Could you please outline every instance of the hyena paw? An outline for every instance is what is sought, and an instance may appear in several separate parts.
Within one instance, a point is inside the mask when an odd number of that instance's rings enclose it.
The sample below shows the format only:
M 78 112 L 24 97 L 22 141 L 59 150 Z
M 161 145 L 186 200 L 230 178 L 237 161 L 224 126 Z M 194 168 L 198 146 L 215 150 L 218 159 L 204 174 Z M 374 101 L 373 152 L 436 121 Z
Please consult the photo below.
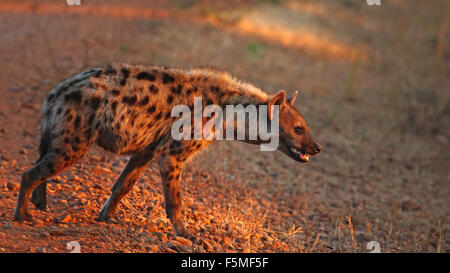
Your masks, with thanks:
M 105 208 L 103 208 L 100 213 L 97 219 L 97 221 L 104 222 L 109 222 L 107 221 L 111 218 L 110 216 L 107 212 Z
M 43 200 L 32 196 L 32 198 L 30 200 L 34 206 L 38 209 L 42 211 L 47 211 L 48 209 L 47 203 L 46 200 Z
M 193 238 L 193 236 L 187 229 L 184 224 L 185 223 L 179 222 L 174 225 L 175 230 L 175 234 L 176 236 L 180 236 L 184 237 L 188 239 Z
M 25 213 L 16 212 L 14 216 L 14 221 L 24 222 L 25 221 L 31 222 L 33 219 L 33 218 L 30 213 L 25 212 Z

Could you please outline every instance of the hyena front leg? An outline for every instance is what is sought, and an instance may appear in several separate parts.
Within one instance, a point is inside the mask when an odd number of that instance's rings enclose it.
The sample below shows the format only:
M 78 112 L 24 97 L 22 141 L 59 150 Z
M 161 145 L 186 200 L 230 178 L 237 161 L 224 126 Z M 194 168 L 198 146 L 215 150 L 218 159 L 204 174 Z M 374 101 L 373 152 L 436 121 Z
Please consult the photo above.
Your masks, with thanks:
M 189 233 L 186 229 L 184 224 L 182 220 L 181 213 L 182 203 L 180 189 L 180 174 L 182 165 L 184 161 L 182 161 L 175 156 L 169 155 L 161 155 L 160 165 L 161 179 L 162 179 L 165 202 L 165 208 L 167 217 L 170 219 L 174 227 L 176 235 L 185 236 L 189 236 Z
M 123 197 L 131 190 L 138 178 L 140 174 L 145 168 L 153 156 L 153 151 L 145 151 L 138 153 L 131 156 L 126 166 L 115 183 L 112 189 L 112 194 L 104 205 L 102 209 L 98 218 L 99 221 L 107 221 L 113 214 L 116 209 L 118 204 Z

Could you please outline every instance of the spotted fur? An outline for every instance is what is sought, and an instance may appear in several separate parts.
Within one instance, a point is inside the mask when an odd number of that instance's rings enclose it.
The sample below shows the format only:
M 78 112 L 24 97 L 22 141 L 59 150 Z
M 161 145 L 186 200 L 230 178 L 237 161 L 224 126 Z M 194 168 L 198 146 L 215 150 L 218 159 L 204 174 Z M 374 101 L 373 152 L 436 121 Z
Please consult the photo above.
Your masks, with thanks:
M 192 107 L 194 96 L 203 96 L 204 105 L 215 104 L 222 106 L 233 104 L 267 104 L 270 98 L 266 93 L 250 84 L 237 81 L 228 74 L 211 70 L 197 69 L 187 71 L 157 67 L 134 66 L 123 64 L 116 64 L 101 68 L 88 70 L 63 81 L 50 92 L 43 106 L 42 135 L 40 150 L 40 157 L 35 166 L 23 174 L 15 216 L 15 220 L 27 220 L 31 218 L 27 211 L 27 203 L 32 191 L 31 201 L 38 209 L 46 209 L 46 180 L 82 158 L 90 146 L 94 143 L 113 153 L 131 155 L 128 163 L 113 187 L 111 195 L 100 213 L 99 220 L 106 220 L 111 217 L 121 198 L 130 190 L 140 174 L 151 159 L 158 158 L 162 177 L 167 215 L 172 221 L 177 234 L 187 234 L 181 218 L 180 171 L 184 162 L 197 152 L 209 145 L 212 141 L 198 140 L 174 141 L 170 134 L 171 127 L 175 119 L 170 115 L 173 105 L 184 104 Z

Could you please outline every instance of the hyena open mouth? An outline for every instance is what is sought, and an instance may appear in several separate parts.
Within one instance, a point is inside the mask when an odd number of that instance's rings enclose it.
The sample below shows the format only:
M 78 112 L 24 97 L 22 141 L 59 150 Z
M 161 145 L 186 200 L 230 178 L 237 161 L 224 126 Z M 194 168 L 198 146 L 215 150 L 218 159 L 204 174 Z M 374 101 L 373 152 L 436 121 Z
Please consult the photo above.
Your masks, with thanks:
M 299 160 L 302 162 L 308 162 L 310 157 L 310 154 L 304 152 L 300 149 L 296 147 L 292 147 L 289 149 L 292 154 L 293 155 Z

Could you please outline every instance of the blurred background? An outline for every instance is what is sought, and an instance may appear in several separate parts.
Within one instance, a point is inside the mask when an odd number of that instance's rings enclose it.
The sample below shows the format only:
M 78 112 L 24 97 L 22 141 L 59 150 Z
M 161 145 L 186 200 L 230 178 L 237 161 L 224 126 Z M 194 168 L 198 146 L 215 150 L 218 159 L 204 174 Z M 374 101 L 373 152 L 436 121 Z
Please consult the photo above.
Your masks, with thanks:
M 378 241 L 382 252 L 450 252 L 449 223 L 450 187 L 449 174 L 450 102 L 450 3 L 444 0 L 423 1 L 381 0 L 381 6 L 369 6 L 364 0 L 246 0 L 160 0 L 81 0 L 81 6 L 68 6 L 64 0 L 18 1 L 1 0 L 0 5 L 0 212 L 0 251 L 32 251 L 66 252 L 65 245 L 69 240 L 79 240 L 85 252 L 368 252 L 367 242 Z M 32 211 L 36 221 L 28 225 L 11 222 L 20 175 L 37 159 L 41 104 L 50 90 L 63 79 L 91 67 L 98 67 L 114 62 L 156 65 L 180 68 L 211 67 L 226 71 L 271 93 L 284 89 L 290 94 L 300 89 L 296 105 L 308 122 L 313 134 L 323 147 L 323 152 L 309 163 L 300 165 L 279 152 L 261 154 L 258 147 L 227 141 L 211 145 L 209 149 L 186 166 L 183 173 L 184 216 L 189 228 L 202 238 L 189 243 L 173 237 L 173 229 L 165 217 L 158 169 L 153 165 L 146 171 L 133 191 L 120 205 L 117 220 L 110 224 L 96 223 L 95 218 L 127 158 L 112 157 L 99 149 L 93 149 L 84 160 L 49 182 L 49 212 Z

